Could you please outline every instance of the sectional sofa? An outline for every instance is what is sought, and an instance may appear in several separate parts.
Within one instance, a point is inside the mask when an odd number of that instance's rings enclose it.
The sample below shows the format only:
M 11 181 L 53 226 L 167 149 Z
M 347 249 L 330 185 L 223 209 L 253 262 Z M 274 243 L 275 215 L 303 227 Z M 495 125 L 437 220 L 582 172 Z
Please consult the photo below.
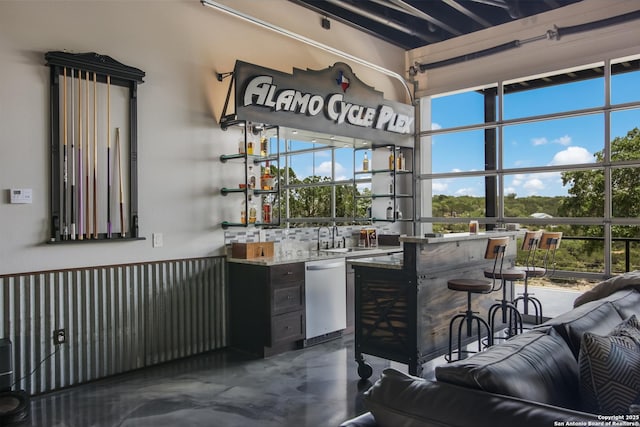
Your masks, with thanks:
M 634 406 L 640 402 L 640 307 L 640 272 L 634 272 L 600 283 L 576 308 L 533 329 L 466 359 L 436 367 L 435 381 L 414 377 L 393 369 L 386 369 L 379 380 L 363 395 L 368 412 L 345 422 L 340 427 L 406 427 L 529 426 L 534 427 L 557 426 L 618 425 L 640 426 L 640 418 Z

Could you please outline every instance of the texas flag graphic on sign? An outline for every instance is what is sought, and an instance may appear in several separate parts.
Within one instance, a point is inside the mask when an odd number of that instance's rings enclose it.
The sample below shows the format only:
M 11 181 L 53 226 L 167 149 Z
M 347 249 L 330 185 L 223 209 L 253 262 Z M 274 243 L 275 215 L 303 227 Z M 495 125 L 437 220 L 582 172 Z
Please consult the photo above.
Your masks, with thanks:
M 337 84 L 342 88 L 343 92 L 347 92 L 346 91 L 350 84 L 349 79 L 345 78 L 342 71 L 340 71 L 339 74 L 338 78 L 336 80 Z

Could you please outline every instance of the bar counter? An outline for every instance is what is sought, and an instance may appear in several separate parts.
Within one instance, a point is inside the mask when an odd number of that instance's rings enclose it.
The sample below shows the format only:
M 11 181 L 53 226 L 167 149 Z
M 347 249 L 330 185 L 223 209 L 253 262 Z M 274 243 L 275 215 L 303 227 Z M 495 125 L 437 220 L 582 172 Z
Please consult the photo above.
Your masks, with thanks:
M 446 353 L 448 348 L 448 329 L 451 318 L 458 313 L 466 310 L 467 293 L 448 290 L 447 281 L 453 278 L 484 278 L 484 269 L 493 267 L 493 261 L 484 259 L 488 238 L 507 236 L 511 237 L 505 256 L 505 267 L 513 264 L 517 252 L 516 241 L 517 232 L 489 232 L 476 234 L 464 233 L 454 233 L 436 237 L 405 236 L 400 238 L 404 248 L 401 260 L 399 255 L 348 260 L 349 265 L 355 269 L 355 350 L 360 378 L 369 378 L 373 372 L 362 355 L 368 354 L 407 364 L 411 375 L 420 375 L 422 363 Z M 473 295 L 472 308 L 484 317 L 495 300 L 501 298 L 501 293 L 496 292 L 491 294 Z

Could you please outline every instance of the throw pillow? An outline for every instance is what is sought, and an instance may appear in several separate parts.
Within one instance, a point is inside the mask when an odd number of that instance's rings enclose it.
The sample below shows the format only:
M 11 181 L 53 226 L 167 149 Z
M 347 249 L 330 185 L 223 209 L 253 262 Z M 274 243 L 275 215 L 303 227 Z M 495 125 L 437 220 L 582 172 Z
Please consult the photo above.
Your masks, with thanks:
M 633 316 L 614 329 L 609 336 L 601 336 L 588 332 L 583 335 L 579 356 L 580 382 L 580 392 L 585 411 L 601 414 L 627 414 L 631 404 L 640 397 L 640 322 Z

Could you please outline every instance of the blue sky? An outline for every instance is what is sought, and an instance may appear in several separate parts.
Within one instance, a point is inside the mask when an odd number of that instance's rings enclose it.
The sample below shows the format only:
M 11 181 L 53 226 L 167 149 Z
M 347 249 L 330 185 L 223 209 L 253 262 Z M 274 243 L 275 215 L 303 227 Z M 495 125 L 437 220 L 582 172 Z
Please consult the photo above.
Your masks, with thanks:
M 604 132 L 604 114 L 591 115 L 504 127 L 503 136 L 504 141 L 503 168 L 508 169 L 594 162 L 594 153 L 603 150 Z M 604 78 L 585 81 L 520 92 L 506 96 L 504 102 L 505 120 L 596 107 L 604 104 Z M 432 138 L 433 173 L 484 170 L 484 130 L 437 135 Z M 435 129 L 483 123 L 483 95 L 472 91 L 432 99 L 432 121 Z M 534 195 L 546 196 L 567 195 L 567 188 L 562 186 L 559 172 L 534 174 L 528 173 L 505 176 L 505 193 L 514 193 L 519 197 Z M 484 180 L 479 178 L 433 180 L 433 194 L 484 196 Z M 612 76 L 612 105 L 640 100 L 640 71 Z M 316 175 L 329 176 L 332 168 L 329 150 L 295 157 L 293 166 L 299 177 L 312 175 L 315 171 Z M 625 135 L 630 130 L 640 125 L 640 109 L 615 112 L 611 114 L 611 130 L 612 138 Z M 336 177 L 350 179 L 353 173 L 353 158 L 350 150 L 337 150 Z M 358 151 L 356 158 L 356 170 L 360 170 L 363 151 Z

